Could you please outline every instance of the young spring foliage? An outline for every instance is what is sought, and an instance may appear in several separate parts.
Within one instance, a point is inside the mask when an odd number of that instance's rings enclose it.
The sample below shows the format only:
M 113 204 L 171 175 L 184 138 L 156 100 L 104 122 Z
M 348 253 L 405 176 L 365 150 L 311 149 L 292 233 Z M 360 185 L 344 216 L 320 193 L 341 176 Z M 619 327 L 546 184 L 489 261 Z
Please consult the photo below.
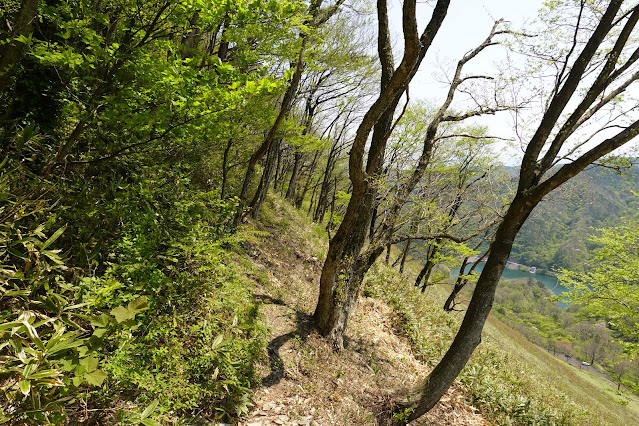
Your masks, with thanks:
M 583 305 L 583 314 L 589 317 L 605 320 L 610 328 L 620 333 L 626 342 L 627 349 L 635 352 L 639 350 L 639 226 L 634 222 L 628 224 L 601 230 L 601 234 L 591 240 L 600 246 L 593 250 L 594 258 L 586 267 L 586 271 L 581 273 L 568 270 L 561 270 L 560 280 L 570 291 L 563 295 L 565 300 Z

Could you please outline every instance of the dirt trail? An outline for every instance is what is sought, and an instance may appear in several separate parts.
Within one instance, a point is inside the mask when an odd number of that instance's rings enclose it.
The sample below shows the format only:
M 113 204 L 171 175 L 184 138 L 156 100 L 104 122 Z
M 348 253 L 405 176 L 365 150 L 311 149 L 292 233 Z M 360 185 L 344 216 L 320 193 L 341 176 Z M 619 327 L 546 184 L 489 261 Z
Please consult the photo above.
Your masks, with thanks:
M 284 232 L 275 225 L 261 225 L 261 230 L 269 234 L 253 245 L 253 261 L 260 273 L 259 281 L 263 284 L 256 291 L 255 297 L 262 303 L 261 312 L 269 327 L 268 359 L 261 368 L 261 386 L 255 390 L 253 410 L 238 423 L 243 426 L 280 425 L 376 425 L 372 407 L 380 406 L 394 390 L 411 386 L 423 379 L 430 368 L 416 359 L 408 341 L 394 332 L 395 316 L 389 307 L 374 299 L 362 297 L 351 318 L 346 338 L 347 349 L 337 354 L 313 329 L 310 316 L 316 301 L 321 263 L 309 242 L 303 239 L 309 235 L 308 229 L 296 229 L 293 224 Z M 427 416 L 414 424 L 445 425 L 485 425 L 489 423 L 478 414 L 476 409 L 466 403 L 460 389 L 453 387 Z M 276 224 L 280 217 L 272 219 Z

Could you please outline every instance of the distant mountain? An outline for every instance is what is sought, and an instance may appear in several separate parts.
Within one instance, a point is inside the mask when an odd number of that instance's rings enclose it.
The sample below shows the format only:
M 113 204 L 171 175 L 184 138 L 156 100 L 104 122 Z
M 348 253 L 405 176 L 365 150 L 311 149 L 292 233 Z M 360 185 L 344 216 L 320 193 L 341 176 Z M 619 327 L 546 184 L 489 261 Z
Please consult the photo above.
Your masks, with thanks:
M 597 228 L 610 227 L 620 223 L 625 218 L 639 218 L 639 166 L 633 166 L 631 170 L 623 174 L 619 174 L 607 169 L 593 168 L 585 171 L 537 206 L 521 230 L 515 241 L 511 259 L 521 263 L 546 269 L 565 268 L 581 271 L 592 245 L 588 240 Z

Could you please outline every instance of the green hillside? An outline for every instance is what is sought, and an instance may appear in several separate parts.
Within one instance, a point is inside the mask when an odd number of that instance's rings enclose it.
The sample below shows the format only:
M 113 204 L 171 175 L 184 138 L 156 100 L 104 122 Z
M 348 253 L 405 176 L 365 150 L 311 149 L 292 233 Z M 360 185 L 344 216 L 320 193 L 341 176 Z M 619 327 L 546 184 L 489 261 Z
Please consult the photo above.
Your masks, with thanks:
M 636 194 L 639 189 L 639 166 L 636 165 L 620 174 L 604 168 L 593 168 L 586 171 L 538 206 L 534 210 L 516 238 L 511 256 L 513 260 L 527 265 L 540 267 L 547 270 L 562 268 L 581 271 L 592 246 L 587 239 L 598 229 L 612 226 L 626 219 L 638 218 L 639 214 L 639 198 Z
M 635 291 L 638 248 L 634 232 L 603 232 L 593 280 L 570 276 L 584 291 L 580 305 L 561 310 L 540 287 L 522 281 L 499 282 L 509 258 L 547 270 L 563 266 L 579 271 L 594 245 L 587 237 L 595 227 L 639 223 L 636 173 L 625 176 L 590 168 L 595 165 L 613 170 L 624 162 L 639 134 L 639 112 L 632 98 L 639 80 L 639 5 L 629 0 L 601 2 L 545 1 L 521 29 L 507 16 L 505 2 L 343 0 L 2 0 L 0 8 L 0 425 L 346 425 L 629 424 L 638 407 L 626 389 L 639 393 L 639 301 Z M 603 389 L 610 384 L 571 369 L 528 342 L 589 362 L 619 382 L 619 394 Z M 494 116 L 512 116 L 523 153 L 516 176 L 499 161 L 513 146 L 510 130 L 490 128 Z M 450 283 L 450 270 L 483 251 L 483 274 Z M 459 52 L 457 42 L 471 43 Z

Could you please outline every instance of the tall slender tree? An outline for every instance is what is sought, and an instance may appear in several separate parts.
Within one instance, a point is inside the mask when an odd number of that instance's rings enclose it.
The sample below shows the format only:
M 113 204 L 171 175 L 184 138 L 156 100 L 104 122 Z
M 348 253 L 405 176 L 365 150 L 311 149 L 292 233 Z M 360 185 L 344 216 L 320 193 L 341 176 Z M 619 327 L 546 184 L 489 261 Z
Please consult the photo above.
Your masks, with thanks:
M 404 40 L 404 55 L 400 64 L 394 69 L 392 57 L 386 0 L 377 0 L 378 20 L 378 50 L 382 66 L 381 86 L 380 95 L 364 116 L 357 130 L 349 158 L 349 176 L 353 186 L 351 197 L 342 222 L 329 244 L 329 248 L 320 279 L 320 293 L 314 317 L 320 332 L 334 342 L 338 348 L 343 347 L 343 333 L 359 290 L 358 284 L 352 285 L 351 280 L 357 267 L 355 261 L 363 246 L 373 210 L 374 188 L 372 176 L 378 173 L 388 137 L 387 133 L 396 107 L 445 18 L 450 0 L 439 0 L 436 4 L 430 21 L 420 38 L 417 27 L 416 0 L 405 0 L 402 9 L 402 24 Z M 363 163 L 367 139 L 375 127 L 375 131 L 370 146 L 366 168 Z
M 615 100 L 639 78 L 636 63 L 639 58 L 639 50 L 631 40 L 636 39 L 635 25 L 639 19 L 639 6 L 629 1 L 613 0 L 606 4 L 581 1 L 577 5 L 576 22 L 571 26 L 573 33 L 572 42 L 552 64 L 557 71 L 538 126 L 526 145 L 520 171 L 517 191 L 495 234 L 485 266 L 479 278 L 459 331 L 446 354 L 415 393 L 411 394 L 407 400 L 396 405 L 394 411 L 409 414 L 400 421 L 396 415 L 394 422 L 399 423 L 415 420 L 431 409 L 451 385 L 481 341 L 482 330 L 493 304 L 496 288 L 512 248 L 513 242 L 519 230 L 533 209 L 545 196 L 592 164 L 633 140 L 639 133 L 639 118 L 634 106 L 615 115 Z M 587 125 L 598 125 L 608 131 L 595 142 L 584 135 Z

